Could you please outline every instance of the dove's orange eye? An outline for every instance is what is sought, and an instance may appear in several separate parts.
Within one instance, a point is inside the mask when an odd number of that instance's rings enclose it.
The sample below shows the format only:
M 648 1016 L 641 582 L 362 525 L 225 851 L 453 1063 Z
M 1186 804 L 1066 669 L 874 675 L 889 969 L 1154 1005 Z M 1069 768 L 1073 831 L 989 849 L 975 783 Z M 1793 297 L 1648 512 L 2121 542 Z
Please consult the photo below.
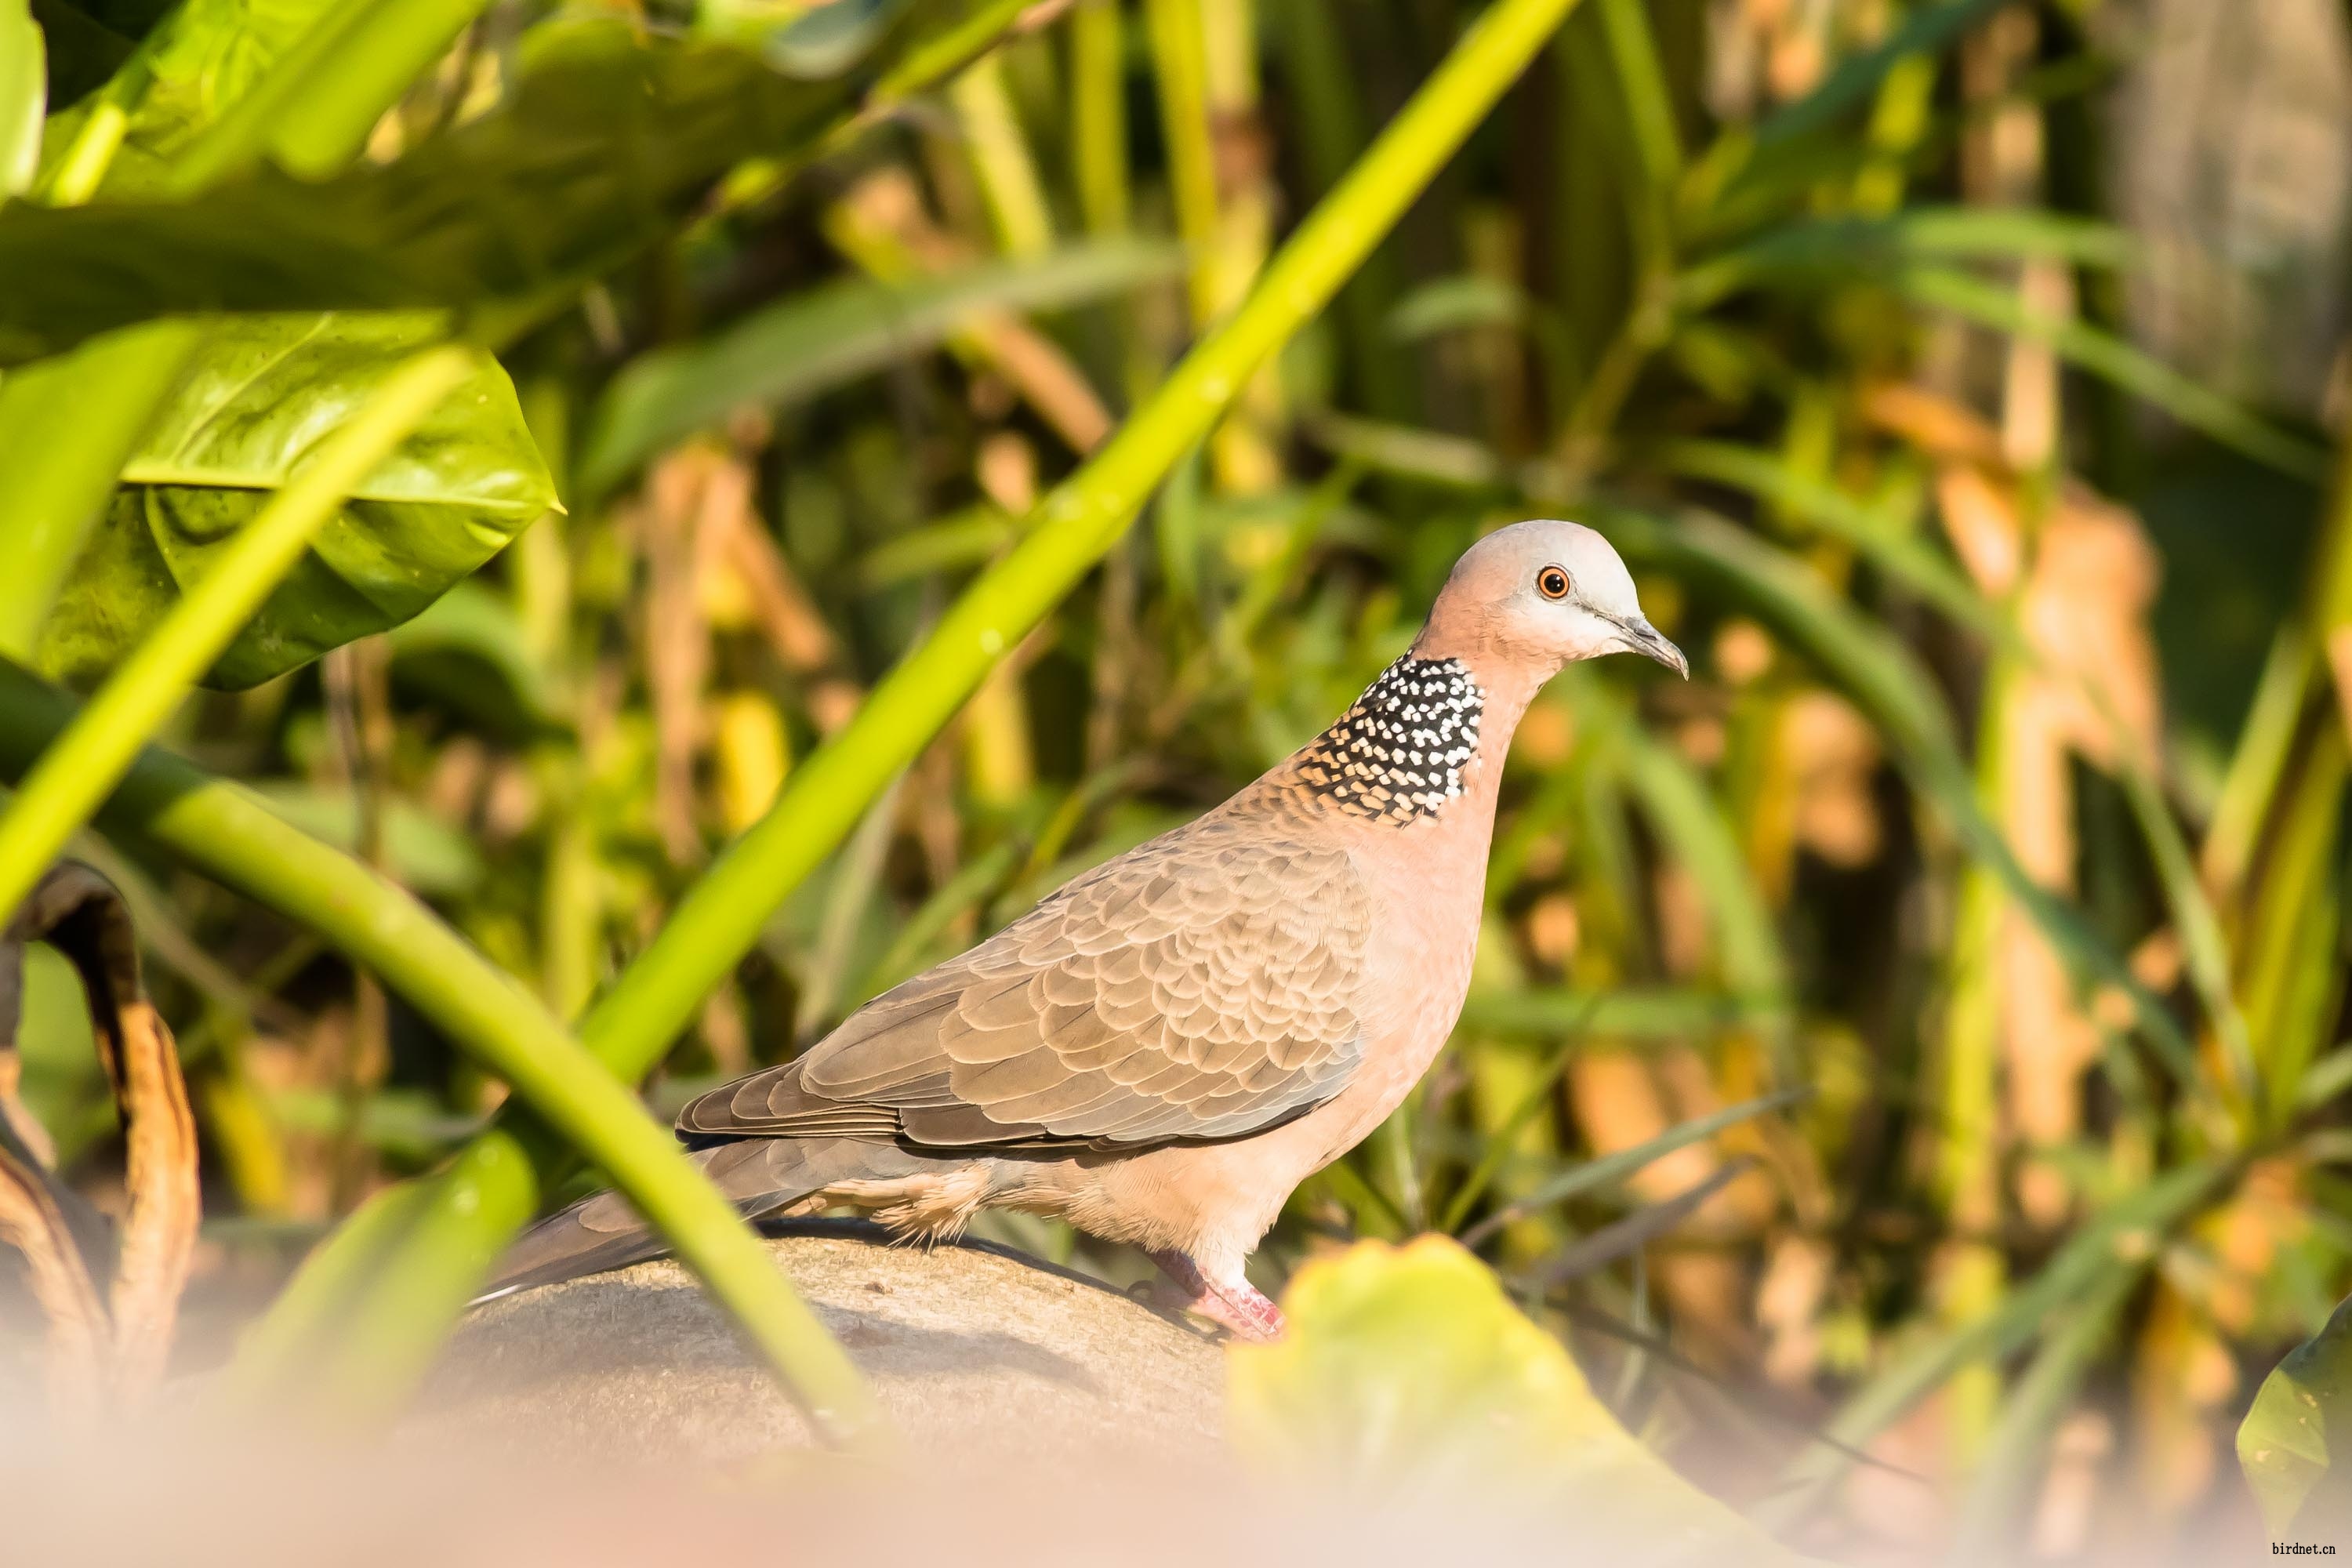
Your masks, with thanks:
M 1545 566 L 1537 575 L 1537 587 L 1546 599 L 1556 600 L 1565 599 L 1571 591 L 1572 584 L 1568 573 L 1557 564 Z

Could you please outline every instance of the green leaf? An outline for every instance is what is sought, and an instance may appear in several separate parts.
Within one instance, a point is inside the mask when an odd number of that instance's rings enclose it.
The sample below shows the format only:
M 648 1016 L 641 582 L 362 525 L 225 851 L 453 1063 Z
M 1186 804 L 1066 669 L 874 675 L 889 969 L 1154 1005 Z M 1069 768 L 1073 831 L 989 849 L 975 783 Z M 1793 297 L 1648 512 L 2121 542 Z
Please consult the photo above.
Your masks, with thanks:
M 394 672 L 404 686 L 425 686 L 440 700 L 499 733 L 521 739 L 560 725 L 562 713 L 542 659 L 536 654 L 510 600 L 476 578 L 457 583 L 425 610 L 389 633 L 386 639 L 394 658 Z
M 931 347 L 982 310 L 1049 310 L 1104 298 L 1178 271 L 1181 255 L 1169 247 L 1129 242 L 1075 247 L 1031 262 L 981 267 L 902 287 L 856 279 L 829 285 L 761 309 L 705 342 L 640 354 L 616 377 L 594 416 L 580 465 L 583 488 L 600 494 L 662 447 L 747 405 L 786 406 Z
M 1462 1234 L 1463 1245 L 1475 1247 L 1518 1217 L 1548 1208 L 1593 1189 L 1613 1184 L 1675 1152 L 1753 1117 L 1795 1104 L 1813 1092 L 1808 1087 L 1745 1100 L 1675 1125 L 1643 1142 L 1566 1169 Z
M 409 354 L 435 339 L 437 321 L 420 316 L 331 315 L 225 321 L 208 336 L 180 388 L 163 406 L 123 470 L 123 481 L 44 629 L 36 652 L 41 667 L 60 678 L 86 682 L 101 675 L 166 614 L 230 537 Z M 405 622 L 503 546 L 519 530 L 554 504 L 553 485 L 525 427 L 510 383 L 486 353 L 466 382 L 369 478 L 207 677 L 216 686 L 247 687 L 309 661 L 335 646 Z
M 746 157 L 803 152 L 835 127 L 888 51 L 847 76 L 814 82 L 781 75 L 754 56 L 719 43 L 649 41 L 629 25 L 605 19 L 546 25 L 533 31 L 515 91 L 499 110 L 428 141 L 391 164 L 363 164 L 314 184 L 266 166 L 223 181 L 195 199 L 105 201 L 59 210 L 19 203 L 0 209 L 0 363 L 56 352 L 100 330 L 159 313 L 383 308 L 469 303 L 575 284 L 625 258 L 682 217 L 719 175 Z
M 0 0 L 0 196 L 23 192 L 32 181 L 40 159 L 47 90 L 44 40 L 41 28 L 34 22 L 24 0 Z
M 167 189 L 174 194 L 196 190 L 267 155 L 281 167 L 305 178 L 324 178 L 355 158 L 383 113 L 446 52 L 451 43 L 484 9 L 488 0 L 363 0 L 358 4 L 320 5 L 313 0 L 271 0 L 289 16 L 309 13 L 299 37 L 286 43 L 239 99 L 173 167 Z
M 2011 292 L 1954 270 L 1913 266 L 1901 269 L 1893 281 L 1902 293 L 1920 304 L 1948 310 L 1992 329 L 2046 344 L 2063 359 L 2108 381 L 2218 441 L 2283 473 L 2319 484 L 2327 479 L 2333 462 L 2326 447 L 2287 433 L 2231 400 L 2105 331 L 2067 316 L 2055 316 L 2030 310 Z
M 1916 9 L 1876 47 L 1845 59 L 1804 98 L 1772 113 L 1755 128 L 1754 138 L 1759 148 L 1768 149 L 1835 128 L 1846 115 L 1866 105 L 1894 66 L 1908 56 L 1936 54 L 1956 42 L 1969 28 L 1998 8 L 2002 0 L 1952 0 L 1947 4 Z
M 1510 280 L 1475 274 L 1460 274 L 1433 279 L 1416 288 L 1390 310 L 1383 324 L 1386 333 L 1402 342 L 1418 342 L 1447 332 L 1474 328 L 1500 326 L 1517 328 L 1523 326 L 1539 308 L 1524 289 Z
M 1706 309 L 1743 289 L 1780 281 L 1843 282 L 1861 277 L 1883 277 L 1905 263 L 1938 259 L 2046 258 L 2088 267 L 2121 268 L 2134 262 L 2139 250 L 2130 234 L 2115 225 L 2038 209 L 1993 209 L 1924 206 L 1881 217 L 1837 216 L 1786 224 L 1752 241 L 1710 257 L 1685 269 L 1675 281 L 1675 303 L 1686 312 Z
M 1402 1247 L 1369 1241 L 1300 1268 L 1285 1298 L 1289 1329 L 1279 1342 L 1235 1346 L 1229 1353 L 1228 1436 L 1249 1459 L 1303 1480 L 1332 1480 L 1387 1501 L 1408 1496 L 1457 1502 L 1463 1495 L 1568 1512 L 1577 1522 L 1580 1555 L 1610 1562 L 1793 1564 L 1805 1562 L 1690 1483 L 1632 1436 L 1598 1398 L 1566 1350 L 1510 1305 L 1494 1274 L 1454 1241 L 1427 1236 Z
M 166 24 L 151 56 L 152 79 L 126 128 L 123 143 L 104 192 L 110 196 L 157 187 L 165 169 L 202 132 L 235 109 L 285 56 L 339 9 L 331 0 L 189 0 Z
M 7 476 L 8 511 L 0 528 L 12 570 L 0 580 L 0 652 L 19 659 L 30 656 L 39 628 L 109 502 L 121 469 L 184 373 L 198 341 L 199 328 L 186 321 L 165 321 L 131 328 L 87 342 L 71 353 L 0 375 L 0 473 Z
M 1549 988 L 1474 990 L 1465 1002 L 1462 1021 L 1466 1028 L 1511 1036 L 1554 1037 L 1580 1030 L 1617 1038 L 1665 1039 L 1708 1035 L 1736 1028 L 1770 1026 L 1786 1022 L 1787 1004 L 1774 997 L 1745 997 L 1695 988 L 1644 988 L 1626 986 L 1601 993 L 1585 993 Z
M 464 893 L 480 884 L 485 867 L 471 840 L 464 834 L 415 804 L 397 798 L 385 802 L 383 824 L 384 867 L 388 874 L 408 889 L 426 897 Z M 296 781 L 261 781 L 250 786 L 276 815 L 316 838 L 348 853 L 358 853 L 361 833 L 360 803 L 349 790 L 324 790 Z
M 2352 1536 L 2352 1299 L 2340 1305 L 2318 1335 L 2291 1352 L 2265 1379 L 2236 1437 L 2240 1462 L 2273 1538 L 2337 1539 Z
M 1702 440 L 1676 440 L 1663 444 L 1651 456 L 1666 472 L 1732 487 L 1768 500 L 1854 547 L 1876 567 L 1964 626 L 1985 635 L 1997 647 L 2017 641 L 1999 610 L 1948 558 L 1910 531 L 1908 519 L 1877 510 L 1828 482 L 1801 472 L 1778 453 L 1736 443 Z

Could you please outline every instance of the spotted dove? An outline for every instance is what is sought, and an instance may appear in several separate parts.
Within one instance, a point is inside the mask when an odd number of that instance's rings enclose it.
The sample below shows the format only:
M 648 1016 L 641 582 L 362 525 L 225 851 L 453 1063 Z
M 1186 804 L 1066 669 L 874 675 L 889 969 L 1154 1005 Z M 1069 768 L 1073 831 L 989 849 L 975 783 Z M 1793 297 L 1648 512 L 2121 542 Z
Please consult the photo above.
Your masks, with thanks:
M 1247 1338 L 1278 1334 L 1281 1315 L 1244 1278 L 1244 1263 L 1297 1184 L 1358 1143 L 1394 1109 L 1427 1068 L 1456 1021 L 1471 973 L 1499 777 L 1513 731 L 1537 690 L 1569 661 L 1630 649 L 1686 674 L 1685 657 L 1643 618 L 1626 569 L 1601 535 L 1571 522 L 1536 521 L 1494 531 L 1461 557 L 1417 639 L 1330 728 L 1213 811 L 1080 876 L 987 941 L 877 997 L 795 1060 L 741 1078 L 695 1099 L 676 1123 L 707 1173 L 749 1215 L 858 1207 L 902 1237 L 951 1236 L 986 1206 L 1058 1215 L 1094 1236 L 1143 1247 L 1199 1313 Z M 604 1193 L 562 1210 L 518 1240 L 489 1295 L 618 1266 L 660 1250 L 625 1202 Z

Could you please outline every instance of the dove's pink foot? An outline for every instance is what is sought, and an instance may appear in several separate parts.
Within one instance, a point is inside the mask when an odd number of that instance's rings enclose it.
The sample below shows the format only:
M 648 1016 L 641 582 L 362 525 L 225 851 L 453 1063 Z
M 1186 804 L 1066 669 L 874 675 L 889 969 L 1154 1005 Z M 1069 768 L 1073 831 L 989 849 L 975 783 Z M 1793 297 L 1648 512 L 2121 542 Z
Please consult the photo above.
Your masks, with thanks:
M 1172 1249 L 1150 1253 L 1181 1298 L 1179 1306 L 1221 1325 L 1240 1340 L 1266 1342 L 1281 1336 L 1286 1324 L 1278 1308 L 1237 1273 L 1231 1280 L 1212 1279 L 1188 1255 Z

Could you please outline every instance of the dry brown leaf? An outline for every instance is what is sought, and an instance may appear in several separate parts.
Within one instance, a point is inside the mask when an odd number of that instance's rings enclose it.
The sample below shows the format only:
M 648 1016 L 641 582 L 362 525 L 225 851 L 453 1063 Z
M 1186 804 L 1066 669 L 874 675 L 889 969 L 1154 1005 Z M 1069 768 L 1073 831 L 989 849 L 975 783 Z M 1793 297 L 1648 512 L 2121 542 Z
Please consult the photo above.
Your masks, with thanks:
M 1576 952 L 1580 936 L 1580 922 L 1574 900 L 1562 893 L 1549 893 L 1538 900 L 1529 910 L 1525 922 L 1529 951 L 1541 962 L 1563 970 Z
M 85 1419 L 100 1407 L 110 1330 L 106 1311 L 59 1203 L 58 1190 L 38 1163 L 12 1139 L 0 1132 L 0 1242 L 22 1258 L 27 1288 L 45 1321 L 44 1373 L 52 1408 L 60 1414 Z
M 1851 868 L 1867 864 L 1878 856 L 1883 832 L 1872 784 L 1881 760 L 1876 734 L 1867 721 L 1843 699 L 1826 690 L 1811 689 L 1795 695 L 1782 707 L 1777 754 L 1788 773 L 1794 840 L 1833 866 Z
M 1762 1368 L 1768 1380 L 1788 1388 L 1805 1389 L 1821 1368 L 1822 1344 L 1819 1321 L 1834 1266 L 1834 1251 L 1822 1239 L 1791 1233 L 1780 1236 L 1771 1245 L 1757 1291 L 1756 1317 L 1767 1338 Z
M 2110 770 L 2118 763 L 2120 744 L 2144 770 L 2158 766 L 2161 715 L 2161 689 L 2156 647 L 2147 622 L 2159 589 L 2159 558 L 2133 514 L 2079 491 L 2063 496 L 2037 539 L 2032 569 L 2021 610 L 2021 630 L 2054 677 L 2049 684 L 2068 745 L 2100 767 Z
M 1769 670 L 1776 650 L 1769 634 L 1757 623 L 1741 617 L 1727 621 L 1717 634 L 1714 642 L 1714 660 L 1718 673 L 1726 682 L 1736 687 L 1750 683 Z
M 2023 543 L 2011 492 L 1977 466 L 1958 462 L 1941 468 L 1937 482 L 1938 510 L 1953 549 L 1972 579 L 1989 598 L 2003 599 L 2017 586 L 2021 572 Z
M 103 1327 L 104 1381 L 116 1396 L 142 1395 L 160 1382 L 191 1266 L 201 1204 L 195 1126 L 172 1036 L 142 989 L 136 941 L 127 907 L 110 883 L 85 866 L 67 862 L 49 872 L 0 936 L 11 984 L 0 987 L 12 1055 L 22 949 L 30 941 L 46 941 L 69 960 L 84 986 L 96 1047 L 115 1098 L 127 1151 L 124 1198 L 110 1281 L 102 1309 L 90 1281 L 94 1273 L 65 1220 L 75 1201 L 15 1138 L 0 1139 L 0 1234 L 26 1255 L 37 1296 L 50 1323 L 53 1384 L 68 1399 L 85 1384 L 91 1339 Z
M 1897 437 L 1934 459 L 1971 465 L 2007 477 L 2007 462 L 1999 434 L 1982 416 L 1958 401 L 1916 384 L 1887 382 L 1872 384 L 1863 392 L 1858 405 L 1863 416 L 1885 433 Z
M 646 485 L 646 505 L 637 515 L 648 574 L 644 630 L 645 665 L 656 743 L 653 816 L 671 863 L 683 866 L 699 859 L 703 847 L 695 807 L 694 768 L 703 740 L 703 696 L 710 663 L 710 630 L 703 614 L 698 540 L 715 518 L 722 529 L 750 505 L 750 478 L 745 467 L 709 442 L 696 441 L 671 451 L 655 464 Z
M 2158 590 L 2158 558 L 2134 516 L 2074 487 L 2063 492 L 2037 531 L 2026 528 L 2020 496 L 1993 431 L 1967 410 L 1930 394 L 1889 388 L 1875 394 L 1874 416 L 1947 459 L 1937 477 L 1938 510 L 1955 551 L 1979 586 L 1990 597 L 2016 596 L 2020 630 L 2036 659 L 2003 685 L 1997 787 L 2000 819 L 2026 873 L 2054 892 L 2072 893 L 2077 851 L 2072 756 L 2110 770 L 2124 763 L 2152 771 L 2160 764 L 2161 700 L 2156 647 L 2146 621 Z M 2021 910 L 2004 916 L 1998 966 L 2010 1121 L 2028 1148 L 2048 1148 L 2072 1136 L 2080 1125 L 2079 1083 L 2102 1048 L 2094 1014 L 2076 1001 L 2069 971 L 2041 932 Z M 2061 1222 L 2071 1203 L 2071 1184 L 2046 1163 L 2031 1157 L 2019 1171 L 2018 1196 L 2027 1216 L 2045 1225 Z

